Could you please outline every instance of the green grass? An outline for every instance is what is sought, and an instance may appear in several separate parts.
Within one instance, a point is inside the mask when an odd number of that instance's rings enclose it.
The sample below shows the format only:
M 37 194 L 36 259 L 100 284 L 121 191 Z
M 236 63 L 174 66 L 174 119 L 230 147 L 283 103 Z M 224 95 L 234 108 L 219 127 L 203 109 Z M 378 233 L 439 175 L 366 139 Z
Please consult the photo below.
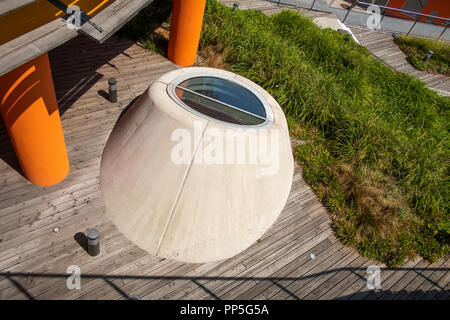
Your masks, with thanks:
M 117 36 L 125 37 L 138 42 L 144 47 L 149 50 L 163 55 L 167 55 L 167 39 L 166 39 L 154 31 L 165 22 L 170 23 L 171 7 L 171 1 L 165 0 L 154 0 L 150 5 L 145 8 L 135 17 L 117 32 Z
M 416 37 L 401 36 L 395 39 L 394 41 L 407 56 L 408 62 L 417 69 L 423 71 L 427 71 L 441 74 L 450 75 L 450 43 L 443 41 L 439 41 Z M 423 62 L 426 55 L 431 49 L 434 53 L 428 62 Z
M 392 266 L 400 265 L 407 258 L 418 254 L 433 262 L 448 254 L 450 225 L 448 213 L 449 197 L 449 110 L 450 100 L 439 96 L 414 77 L 392 71 L 371 57 L 367 49 L 354 43 L 350 37 L 329 29 L 321 30 L 311 20 L 291 11 L 285 11 L 270 18 L 258 11 L 241 9 L 235 12 L 214 0 L 208 0 L 205 15 L 199 51 L 220 57 L 220 63 L 235 72 L 256 82 L 268 91 L 281 105 L 288 119 L 292 136 L 309 142 L 296 148 L 294 157 L 304 166 L 304 177 L 330 212 L 335 233 L 342 242 L 357 249 L 359 253 Z

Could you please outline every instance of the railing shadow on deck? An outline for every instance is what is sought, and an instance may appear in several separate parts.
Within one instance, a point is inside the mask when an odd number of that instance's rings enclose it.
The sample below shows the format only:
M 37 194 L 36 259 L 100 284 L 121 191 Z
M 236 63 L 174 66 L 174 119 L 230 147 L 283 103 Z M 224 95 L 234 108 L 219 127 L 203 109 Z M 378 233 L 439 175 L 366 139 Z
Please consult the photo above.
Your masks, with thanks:
M 79 35 L 73 39 L 53 49 L 48 52 L 58 106 L 61 116 L 86 92 L 100 81 L 104 81 L 104 85 L 103 89 L 107 89 L 107 79 L 104 74 L 97 71 L 101 67 L 107 65 L 114 69 L 119 69 L 110 61 L 116 57 L 122 55 L 131 60 L 134 58 L 125 52 L 130 47 L 134 45 L 142 46 L 139 42 L 127 39 L 125 37 L 113 36 L 102 44 L 98 44 L 93 40 L 83 35 Z M 9 166 L 23 176 L 19 163 L 14 153 L 13 147 L 9 139 L 6 129 L 2 120 L 0 120 L 0 158 Z M 162 7 L 171 8 L 170 0 L 155 0 L 147 7 L 141 11 L 145 17 L 145 12 L 155 12 L 157 18 L 159 13 L 161 21 L 165 21 L 168 17 L 170 10 L 166 10 L 165 15 L 162 15 Z M 107 98 L 105 90 L 99 89 L 97 94 L 107 100 Z M 136 26 L 136 22 L 132 25 L 131 32 L 136 31 L 142 26 Z M 147 23 L 153 23 L 150 19 Z
M 97 71 L 101 67 L 105 65 L 109 65 L 113 68 L 117 68 L 110 61 L 118 55 L 123 55 L 130 59 L 134 58 L 123 52 L 136 43 L 130 40 L 114 37 L 110 39 L 103 44 L 98 44 L 84 36 L 79 36 L 50 51 L 49 56 L 52 70 L 53 80 L 59 111 L 61 116 L 86 92 L 100 81 L 104 81 L 104 87 L 106 90 L 108 86 L 106 77 Z M 23 176 L 22 170 L 19 163 L 8 135 L 4 122 L 0 119 L 0 158 L 11 168 Z M 96 92 L 105 99 L 108 99 L 103 89 Z
M 95 274 L 80 274 L 80 279 L 102 279 L 116 291 L 125 299 L 134 300 L 136 297 L 129 295 L 119 286 L 115 284 L 112 280 L 120 279 L 135 280 L 146 280 L 150 281 L 161 280 L 169 282 L 175 280 L 180 281 L 193 282 L 213 299 L 217 300 L 221 300 L 220 296 L 216 294 L 205 286 L 206 281 L 230 281 L 245 282 L 249 281 L 264 282 L 270 282 L 288 295 L 291 299 L 300 300 L 300 298 L 293 292 L 289 290 L 289 285 L 297 281 L 312 280 L 317 277 L 329 274 L 333 274 L 341 272 L 346 272 L 344 277 L 348 276 L 348 272 L 352 273 L 362 280 L 362 284 L 366 283 L 366 278 L 364 275 L 367 268 L 355 267 L 332 269 L 309 275 L 297 277 L 224 277 L 202 276 L 181 276 L 135 275 L 119 274 L 115 275 Z M 391 270 L 404 272 L 413 271 L 423 278 L 424 283 L 432 284 L 429 290 L 418 289 L 410 291 L 402 289 L 398 291 L 382 290 L 366 290 L 364 284 L 362 289 L 348 295 L 340 296 L 333 299 L 345 300 L 350 299 L 358 300 L 365 299 L 381 299 L 394 300 L 399 299 L 420 298 L 424 295 L 434 299 L 443 299 L 448 300 L 450 297 L 450 290 L 446 289 L 431 279 L 422 274 L 423 271 L 440 272 L 445 273 L 450 271 L 450 268 L 397 268 L 393 269 L 385 268 L 380 268 L 381 272 Z M 5 276 L 20 291 L 29 299 L 35 299 L 18 280 L 21 278 L 63 278 L 65 282 L 71 274 L 48 273 L 0 272 L 0 278 Z

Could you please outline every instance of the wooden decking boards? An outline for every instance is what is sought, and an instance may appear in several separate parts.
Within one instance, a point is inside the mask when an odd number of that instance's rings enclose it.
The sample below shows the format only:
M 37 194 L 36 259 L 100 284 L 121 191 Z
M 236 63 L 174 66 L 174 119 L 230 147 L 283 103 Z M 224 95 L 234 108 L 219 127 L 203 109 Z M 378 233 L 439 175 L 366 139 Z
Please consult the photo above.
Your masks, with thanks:
M 275 223 L 260 239 L 245 251 L 230 259 L 203 264 L 185 264 L 152 256 L 138 248 L 125 238 L 110 221 L 105 211 L 98 179 L 102 151 L 109 135 L 122 111 L 160 75 L 177 67 L 164 57 L 149 52 L 136 43 L 113 37 L 101 45 L 83 36 L 79 36 L 49 53 L 71 167 L 70 175 L 59 185 L 44 188 L 31 185 L 13 167 L 18 165 L 2 122 L 0 128 L 0 299 L 123 299 L 135 295 L 145 299 L 341 299 L 369 298 L 373 299 L 408 298 L 448 299 L 449 259 L 431 265 L 418 258 L 395 270 L 388 270 L 381 265 L 381 292 L 374 292 L 366 287 L 367 267 L 378 263 L 360 256 L 351 249 L 343 246 L 333 235 L 328 214 L 311 189 L 302 178 L 302 169 L 296 165 L 291 193 L 284 209 Z M 96 228 L 100 230 L 101 254 L 95 257 L 90 257 L 74 238 L 78 232 L 86 233 L 87 228 Z M 71 265 L 80 266 L 82 274 L 80 290 L 69 290 L 66 286 L 66 269 Z M 103 97 L 109 76 L 117 79 L 118 103 L 110 103 Z M 278 8 L 264 4 L 260 6 L 272 11 Z M 240 1 L 241 7 L 250 2 Z M 53 232 L 56 226 L 60 232 Z

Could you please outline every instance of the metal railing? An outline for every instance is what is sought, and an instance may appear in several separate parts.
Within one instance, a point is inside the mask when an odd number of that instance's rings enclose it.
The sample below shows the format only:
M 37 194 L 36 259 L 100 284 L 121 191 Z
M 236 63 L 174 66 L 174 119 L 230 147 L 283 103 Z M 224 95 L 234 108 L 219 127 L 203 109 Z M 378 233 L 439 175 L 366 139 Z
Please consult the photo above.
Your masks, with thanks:
M 386 15 L 386 12 L 393 11 L 415 19 L 414 22 L 406 33 L 408 36 L 413 29 L 421 18 L 426 18 L 425 21 L 426 24 L 434 24 L 435 20 L 440 20 L 445 27 L 437 38 L 439 40 L 446 31 L 450 23 L 450 19 L 437 16 L 420 13 L 391 7 L 369 3 L 361 1 L 355 1 L 346 9 L 348 9 L 347 13 L 342 22 L 345 23 L 348 16 L 352 9 L 359 5 L 363 6 L 372 7 L 376 7 L 380 8 L 380 12 L 382 12 L 380 21 L 375 28 L 376 30 L 380 27 L 382 22 Z M 403 19 L 400 17 L 396 17 L 394 18 Z
M 442 38 L 450 41 L 450 30 L 447 30 L 450 24 L 450 19 L 438 16 L 420 13 L 376 4 L 368 2 L 360 1 L 356 0 L 346 8 L 337 7 L 331 6 L 327 0 L 265 0 L 282 5 L 287 5 L 312 10 L 334 13 L 342 22 L 347 23 L 365 28 L 369 28 L 375 31 L 406 34 L 438 39 Z M 368 17 L 373 14 L 366 11 L 369 6 L 378 7 L 380 14 L 380 19 L 375 28 L 368 26 L 367 21 Z M 434 23 L 439 20 L 439 25 Z M 400 14 L 405 17 L 399 17 Z

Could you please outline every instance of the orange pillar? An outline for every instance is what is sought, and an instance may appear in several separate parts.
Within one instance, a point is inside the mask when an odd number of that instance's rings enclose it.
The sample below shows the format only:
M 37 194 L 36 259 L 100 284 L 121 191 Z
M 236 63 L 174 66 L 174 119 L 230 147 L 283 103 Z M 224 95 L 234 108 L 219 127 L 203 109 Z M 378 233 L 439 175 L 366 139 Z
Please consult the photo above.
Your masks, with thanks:
M 206 0 L 174 0 L 173 4 L 171 26 L 170 36 L 168 50 L 168 58 L 176 64 L 183 66 L 189 66 L 194 64 L 196 58 L 200 36 Z
M 58 183 L 66 177 L 69 171 L 69 164 L 60 117 L 52 79 L 48 55 L 45 53 L 0 77 L 0 110 L 24 175 L 32 183 L 41 186 L 48 186 Z

